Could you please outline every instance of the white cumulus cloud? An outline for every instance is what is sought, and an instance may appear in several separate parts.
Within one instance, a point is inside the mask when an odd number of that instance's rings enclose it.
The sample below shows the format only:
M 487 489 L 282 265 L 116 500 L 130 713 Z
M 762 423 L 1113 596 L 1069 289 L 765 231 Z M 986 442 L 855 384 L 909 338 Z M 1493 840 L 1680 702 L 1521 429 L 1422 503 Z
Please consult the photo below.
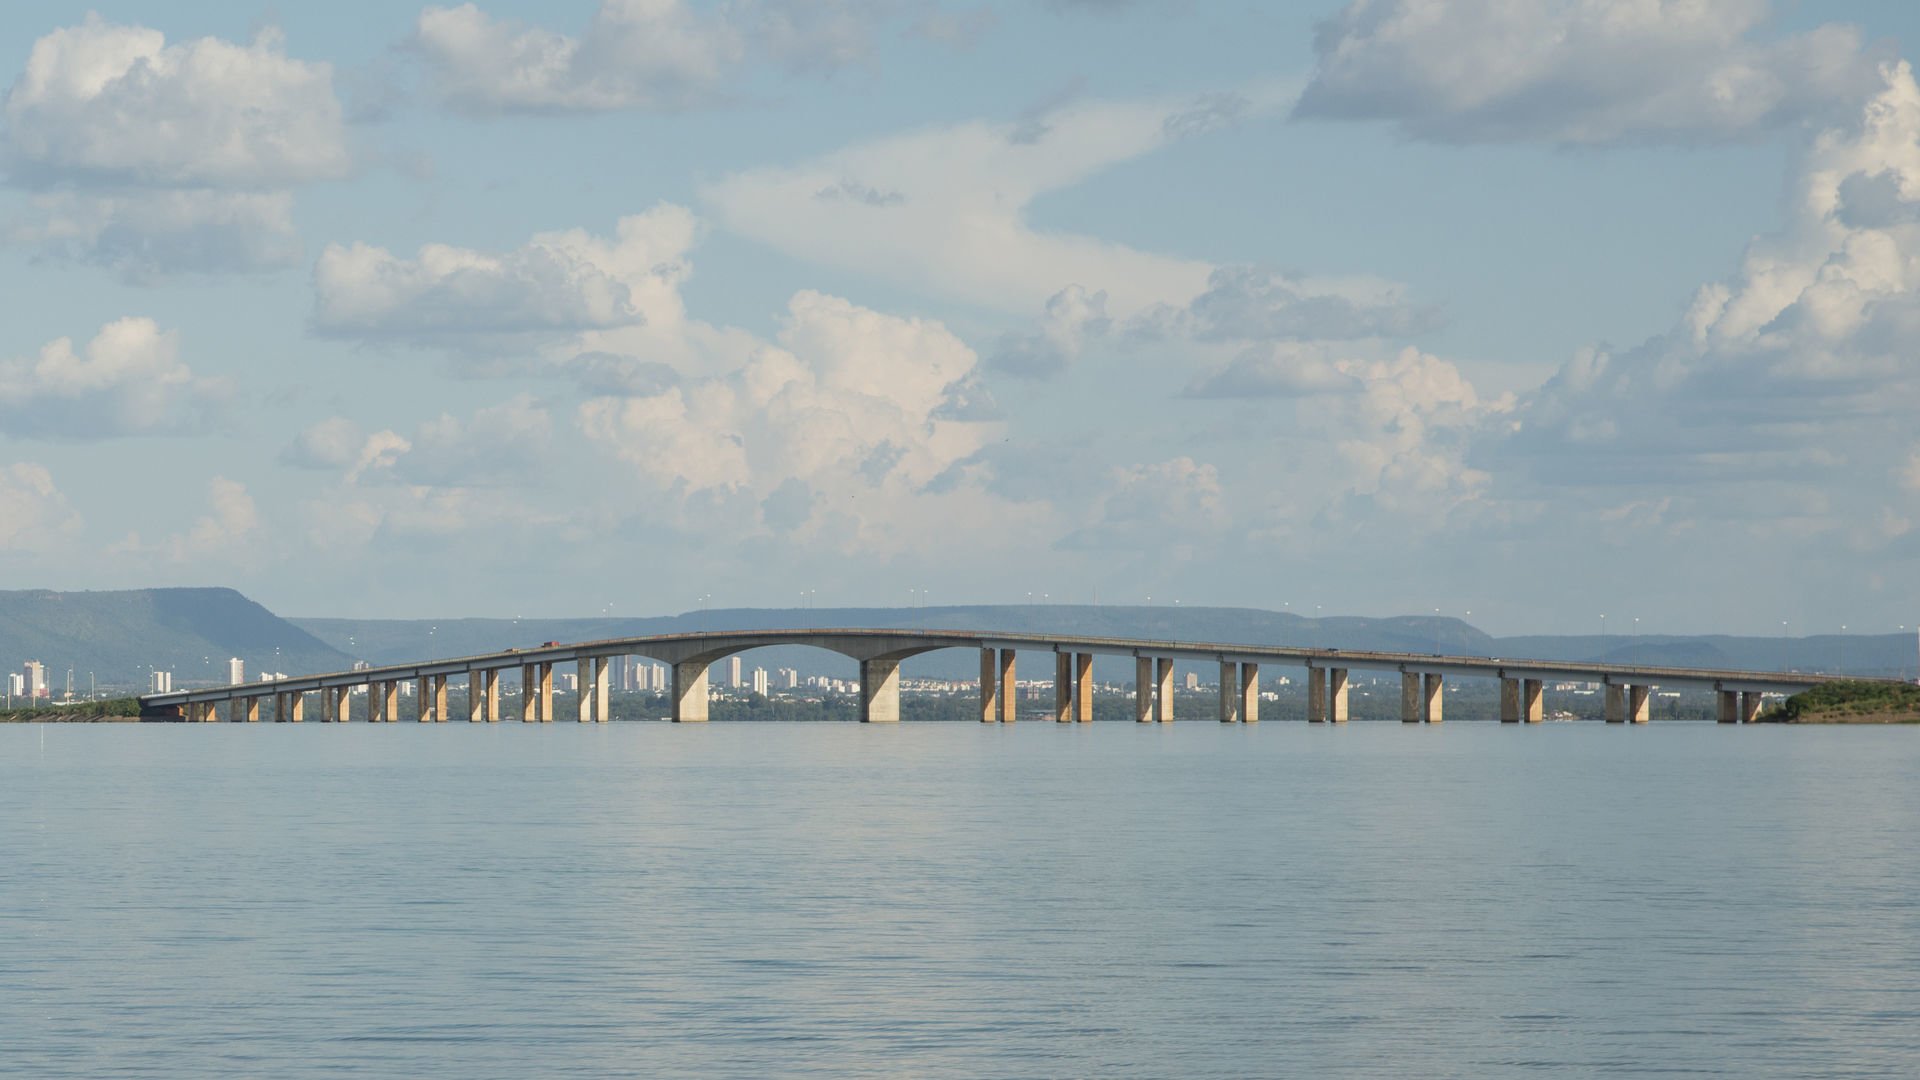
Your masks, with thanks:
M 65 336 L 48 343 L 34 356 L 0 361 L 0 431 L 16 436 L 84 440 L 134 435 L 183 434 L 204 431 L 208 422 L 233 396 L 228 380 L 198 376 L 179 358 L 178 334 L 162 330 L 151 318 L 125 317 L 107 324 L 81 349 Z
M 49 471 L 39 463 L 17 462 L 0 467 L 0 528 L 0 554 L 11 552 L 39 552 L 51 550 L 81 529 L 81 519 L 56 486 Z
M 1389 120 L 1415 137 L 1452 142 L 1538 140 L 1569 144 L 1727 139 L 1844 112 L 1873 92 L 1872 62 L 1863 60 L 1860 32 L 1849 26 L 1825 25 L 1804 33 L 1764 37 L 1770 4 L 1761 0 L 1355 0 L 1317 29 L 1317 67 L 1295 110 L 1300 117 Z

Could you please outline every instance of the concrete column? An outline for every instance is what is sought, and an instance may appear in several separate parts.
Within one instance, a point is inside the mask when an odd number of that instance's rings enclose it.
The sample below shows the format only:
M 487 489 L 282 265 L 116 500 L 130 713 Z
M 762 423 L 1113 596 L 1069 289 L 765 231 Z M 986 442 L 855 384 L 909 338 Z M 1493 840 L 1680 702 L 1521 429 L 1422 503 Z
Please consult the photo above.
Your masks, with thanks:
M 1502 677 L 1500 683 L 1499 721 L 1503 723 L 1518 723 L 1521 718 L 1521 698 L 1520 681 L 1517 679 Z
M 467 674 L 467 690 L 468 722 L 473 723 L 482 723 L 485 719 L 485 697 L 484 690 L 485 674 L 484 669 L 470 668 Z
M 589 657 L 579 657 L 576 662 L 576 711 L 578 723 L 593 723 L 593 705 L 595 698 L 594 688 L 593 659 Z
M 1427 673 L 1423 679 L 1423 719 L 1430 724 L 1443 722 L 1444 696 L 1444 676 L 1440 673 Z
M 1259 719 L 1259 664 L 1249 662 L 1240 665 L 1239 680 L 1239 718 L 1242 723 L 1257 723 Z
M 1310 667 L 1306 669 L 1307 683 L 1307 718 L 1310 723 L 1321 723 L 1327 721 L 1327 671 L 1322 668 Z
M 484 689 L 484 719 L 491 724 L 501 721 L 499 702 L 499 679 L 501 673 L 499 669 L 490 668 L 484 670 L 482 674 Z
M 1722 690 L 1716 692 L 1718 711 L 1717 719 L 1720 724 L 1736 724 L 1739 720 L 1739 692 Z
M 673 722 L 678 723 L 699 723 L 708 721 L 708 662 L 694 661 L 673 664 Z
M 982 647 L 980 659 L 980 720 L 984 723 L 997 723 L 999 719 L 998 676 L 997 655 L 995 649 Z
M 1760 692 L 1754 691 L 1745 691 L 1740 693 L 1739 714 L 1741 723 L 1746 724 L 1755 723 L 1762 707 L 1762 696 Z
M 998 696 L 1000 708 L 1000 721 L 1004 723 L 1014 723 L 1017 718 L 1017 699 L 1016 650 L 1004 649 L 999 652 L 999 665 Z
M 1543 683 L 1537 679 L 1522 679 L 1521 708 L 1522 717 L 1526 723 L 1540 723 L 1544 721 L 1543 702 Z
M 1627 718 L 1626 697 L 1626 688 L 1622 685 L 1609 682 L 1603 685 L 1604 704 L 1603 709 L 1605 723 L 1625 723 Z
M 1220 665 L 1218 704 L 1219 720 L 1223 723 L 1235 723 L 1239 721 L 1238 664 L 1223 660 Z
M 553 662 L 538 663 L 539 718 L 542 723 L 551 723 L 555 720 L 553 678 Z
M 1060 723 L 1068 723 L 1073 721 L 1072 708 L 1073 704 L 1072 681 L 1072 654 L 1056 652 L 1054 687 L 1055 703 L 1055 720 Z
M 1172 723 L 1175 718 L 1174 661 L 1170 658 L 1157 658 L 1156 663 L 1156 702 L 1157 718 L 1159 723 Z
M 606 723 L 610 721 L 610 677 L 608 657 L 596 657 L 595 662 L 595 674 L 593 686 L 595 718 L 598 723 Z
M 1079 723 L 1089 723 L 1093 721 L 1094 683 L 1092 674 L 1094 655 L 1083 652 L 1075 657 L 1074 685 L 1075 701 L 1075 720 Z
M 336 688 L 328 688 L 320 690 L 320 698 L 323 723 L 338 723 L 339 707 L 339 700 Z
M 1329 668 L 1328 673 L 1328 718 L 1331 723 L 1347 723 L 1349 716 L 1349 682 L 1347 668 Z
M 231 719 L 235 722 L 248 722 L 257 723 L 259 719 L 260 701 L 259 697 L 249 696 L 233 698 L 231 705 Z
M 288 720 L 288 695 L 284 693 L 276 693 L 274 697 L 274 721 L 282 724 Z M 249 718 L 257 721 L 257 704 L 252 711 L 254 715 Z
M 899 660 L 881 659 L 862 660 L 860 667 L 861 704 L 860 719 L 862 723 L 897 723 L 900 719 L 899 684 L 898 672 L 900 664 Z
M 304 718 L 304 707 L 305 695 L 301 693 L 294 693 L 290 696 L 290 713 L 287 718 L 290 723 L 302 723 Z
M 1152 723 L 1154 698 L 1153 661 L 1151 657 L 1136 657 L 1135 705 L 1136 723 Z
M 1422 682 L 1420 673 L 1402 671 L 1402 719 L 1404 723 L 1420 723 L 1424 716 Z
M 389 723 L 398 722 L 400 694 L 399 681 L 390 681 L 383 682 L 383 721 Z
M 1628 714 L 1631 722 L 1637 724 L 1649 723 L 1650 716 L 1650 687 L 1645 685 L 1633 685 L 1628 688 Z
M 369 681 L 366 685 L 366 720 L 369 724 L 384 722 L 384 684 L 376 681 Z
M 335 687 L 335 723 L 347 723 L 351 721 L 353 689 L 351 686 Z
M 528 723 L 538 721 L 538 674 L 536 665 L 527 664 L 521 666 L 521 720 Z
M 433 676 L 433 695 L 434 717 L 435 722 L 447 722 L 449 718 L 448 705 L 448 687 L 449 677 L 444 674 Z

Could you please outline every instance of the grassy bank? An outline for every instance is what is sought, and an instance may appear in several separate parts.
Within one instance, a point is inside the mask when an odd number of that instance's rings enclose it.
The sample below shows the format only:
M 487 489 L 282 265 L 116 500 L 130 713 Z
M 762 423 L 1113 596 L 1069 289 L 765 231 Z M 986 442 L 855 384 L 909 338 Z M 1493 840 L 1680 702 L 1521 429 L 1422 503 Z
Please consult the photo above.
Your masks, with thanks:
M 137 722 L 140 708 L 137 696 L 54 706 L 43 703 L 9 709 L 0 709 L 0 723 L 69 722 Z
M 1920 686 L 1872 682 L 1839 682 L 1821 685 L 1792 696 L 1779 708 L 1770 712 L 1764 719 L 1790 723 L 1920 723 Z

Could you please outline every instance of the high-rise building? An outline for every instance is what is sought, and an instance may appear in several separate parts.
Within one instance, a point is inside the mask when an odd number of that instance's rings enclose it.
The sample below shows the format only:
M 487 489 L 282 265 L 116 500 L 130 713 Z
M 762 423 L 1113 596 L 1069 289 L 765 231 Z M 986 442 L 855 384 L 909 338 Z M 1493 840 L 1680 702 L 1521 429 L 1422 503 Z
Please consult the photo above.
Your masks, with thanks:
M 229 659 L 229 684 L 239 685 L 245 681 L 244 668 L 244 662 L 238 657 Z
M 154 670 L 150 672 L 149 693 L 167 693 L 172 691 L 172 677 L 170 671 Z
M 762 696 L 766 696 L 769 689 L 769 676 L 767 670 L 757 666 L 753 673 L 753 692 Z
M 799 685 L 799 675 L 796 668 L 784 668 L 779 671 L 781 678 L 780 685 L 786 689 L 797 689 Z
M 1199 687 L 1199 678 L 1197 673 L 1193 672 L 1188 672 L 1185 676 L 1185 689 L 1192 691 L 1197 691 Z
M 25 686 L 24 696 L 35 699 L 45 699 L 50 697 L 44 664 L 36 660 L 29 660 L 24 663 L 23 679 Z
M 8 673 L 8 687 L 7 692 L 10 697 L 21 698 L 26 697 L 26 683 L 24 673 Z
M 737 689 L 743 687 L 742 659 L 737 655 L 729 658 L 729 685 Z

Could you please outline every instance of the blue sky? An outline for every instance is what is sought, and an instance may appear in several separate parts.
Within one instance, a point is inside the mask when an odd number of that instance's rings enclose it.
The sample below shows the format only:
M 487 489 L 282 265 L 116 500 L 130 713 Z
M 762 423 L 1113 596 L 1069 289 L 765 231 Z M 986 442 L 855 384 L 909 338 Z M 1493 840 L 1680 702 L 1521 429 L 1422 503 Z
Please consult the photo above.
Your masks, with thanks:
M 1904 59 L 1918 17 L 1907 5 L 1700 3 L 999 3 L 612 0 L 448 6 L 119 3 L 65 13 L 8 7 L 0 167 L 0 578 L 9 588 L 232 584 L 286 614 L 424 616 L 678 612 L 692 607 L 1089 600 L 1462 615 L 1495 632 L 1588 631 L 1638 618 L 1647 630 L 1806 633 L 1910 627 L 1920 545 L 1920 374 L 1911 345 L 1920 307 L 1920 92 Z

